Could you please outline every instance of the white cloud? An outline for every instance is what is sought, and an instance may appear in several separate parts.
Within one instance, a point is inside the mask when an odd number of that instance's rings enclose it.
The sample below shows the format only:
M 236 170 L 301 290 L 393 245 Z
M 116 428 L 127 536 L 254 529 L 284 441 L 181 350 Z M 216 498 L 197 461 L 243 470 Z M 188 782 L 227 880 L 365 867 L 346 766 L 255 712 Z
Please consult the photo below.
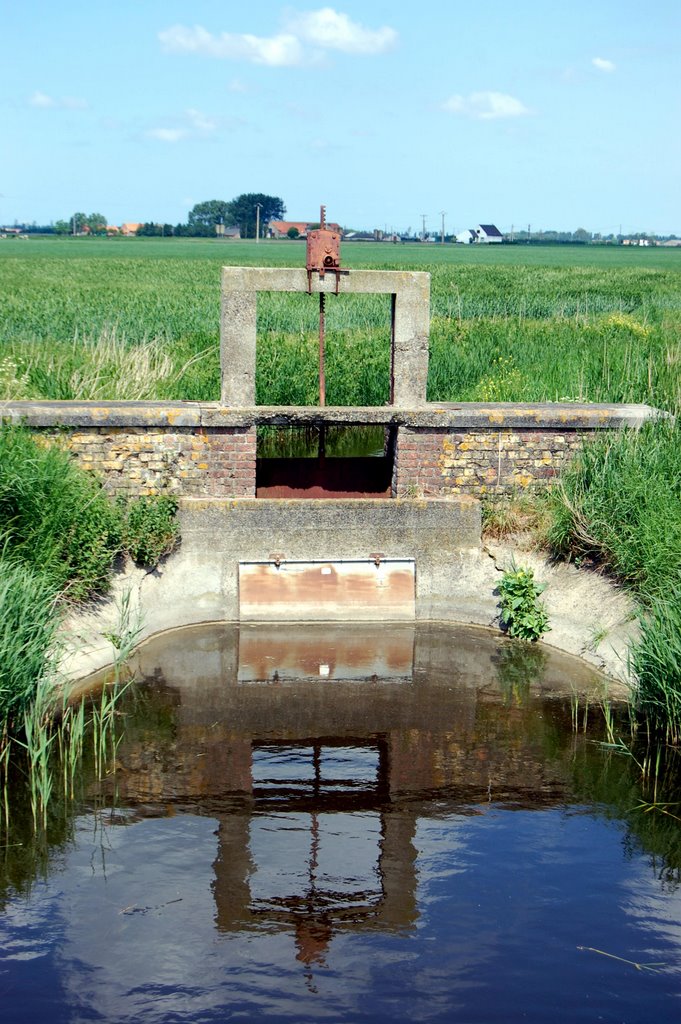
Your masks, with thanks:
M 387 26 L 372 30 L 350 20 L 348 16 L 329 7 L 314 11 L 297 13 L 291 13 L 287 20 L 287 28 L 304 41 L 328 50 L 338 50 L 345 53 L 359 55 L 368 55 L 382 53 L 390 49 L 396 44 L 398 36 L 395 30 Z
M 237 35 L 224 32 L 218 35 L 213 35 L 201 26 L 187 27 L 178 25 L 159 32 L 159 39 L 166 52 L 177 53 L 189 53 L 226 59 L 240 59 L 271 66 L 291 66 L 301 63 L 303 59 L 303 49 L 298 39 L 291 34 L 282 34 L 271 37 L 259 37 L 248 34 Z
M 39 91 L 35 91 L 28 101 L 30 105 L 41 108 L 51 108 L 57 105 L 56 100 L 52 97 Z
M 611 61 L 607 59 L 599 57 L 592 58 L 592 65 L 599 70 L 609 73 L 614 72 L 617 66 Z
M 172 119 L 168 119 L 169 123 L 165 126 L 151 128 L 145 133 L 147 138 L 166 143 L 173 144 L 189 138 L 204 138 L 215 132 L 219 126 L 217 120 L 194 108 L 189 108 L 182 114 Z
M 184 129 L 162 128 L 149 129 L 146 134 L 149 138 L 166 143 L 174 144 L 180 141 L 188 135 Z
M 488 120 L 523 116 L 530 113 L 529 109 L 518 99 L 509 95 L 493 91 L 474 92 L 467 96 L 457 95 L 452 96 L 442 104 L 443 109 L 451 113 L 459 114 L 482 120 Z
M 192 128 L 203 134 L 208 134 L 214 132 L 217 128 L 217 122 L 201 112 L 191 108 L 186 111 L 186 116 Z
M 76 97 L 55 97 L 36 90 L 31 96 L 28 101 L 29 105 L 43 109 L 57 109 L 84 110 L 88 108 L 88 104 L 86 100 Z
M 158 37 L 165 52 L 192 54 L 224 59 L 242 60 L 273 67 L 293 66 L 315 62 L 327 51 L 336 51 L 356 55 L 370 55 L 382 53 L 394 46 L 397 40 L 397 31 L 387 26 L 373 30 L 351 20 L 346 14 L 327 7 L 312 11 L 304 12 L 288 11 L 285 17 L 284 30 L 271 36 L 261 36 L 224 32 L 213 34 L 200 25 L 192 26 L 175 25 L 159 32 Z
M 249 91 L 248 86 L 241 81 L 237 79 L 233 79 L 228 86 L 228 91 L 235 93 L 246 93 Z

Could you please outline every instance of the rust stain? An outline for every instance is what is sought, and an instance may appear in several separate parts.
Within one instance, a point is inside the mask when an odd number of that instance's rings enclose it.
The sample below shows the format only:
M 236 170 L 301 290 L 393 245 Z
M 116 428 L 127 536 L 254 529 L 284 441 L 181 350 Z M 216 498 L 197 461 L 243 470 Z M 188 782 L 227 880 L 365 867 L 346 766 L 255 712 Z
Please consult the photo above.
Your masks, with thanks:
M 247 620 L 304 620 L 375 620 L 382 617 L 413 618 L 415 614 L 415 578 L 413 562 L 407 567 L 384 562 L 377 568 L 373 563 L 359 561 L 347 563 L 283 563 L 278 569 L 272 564 L 242 563 L 239 568 L 240 617 Z

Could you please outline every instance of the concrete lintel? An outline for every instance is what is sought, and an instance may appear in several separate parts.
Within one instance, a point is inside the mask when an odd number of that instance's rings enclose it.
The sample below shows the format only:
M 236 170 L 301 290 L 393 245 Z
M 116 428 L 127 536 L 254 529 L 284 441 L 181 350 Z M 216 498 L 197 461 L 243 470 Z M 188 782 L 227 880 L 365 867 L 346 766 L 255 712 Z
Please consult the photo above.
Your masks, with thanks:
M 222 270 L 222 289 L 228 292 L 306 292 L 308 288 L 307 272 L 304 268 L 264 267 L 242 267 L 224 266 Z M 421 298 L 429 302 L 430 274 L 421 271 L 367 270 L 354 269 L 339 276 L 338 289 L 339 294 L 373 293 L 378 294 L 396 294 L 406 289 L 418 291 Z M 313 293 L 336 293 L 336 276 L 329 272 L 322 278 L 316 273 L 312 273 L 311 284 Z
M 166 427 L 199 427 L 201 423 L 201 403 L 181 402 L 177 403 L 117 401 L 103 402 L 69 401 L 17 401 L 4 403 L 0 408 L 0 421 L 7 421 L 32 427 L 96 428 L 125 427 L 159 428 Z
M 257 293 L 263 291 L 305 293 L 310 286 L 313 293 L 359 294 L 364 293 L 390 294 L 395 296 L 394 309 L 392 359 L 393 401 L 397 404 L 420 406 L 425 403 L 428 368 L 430 305 L 430 275 L 425 272 L 368 270 L 353 270 L 337 278 L 329 272 L 323 278 L 314 272 L 309 283 L 306 269 L 298 268 L 222 267 L 221 323 L 221 401 L 224 406 L 247 406 L 255 403 L 256 329 Z
M 430 403 L 426 406 L 336 407 L 291 407 L 269 406 L 227 407 L 214 403 L 16 401 L 0 405 L 0 420 L 24 424 L 31 428 L 63 427 L 73 429 L 126 427 L 152 429 L 181 428 L 247 428 L 254 425 L 296 426 L 325 423 L 339 425 L 397 425 L 418 429 L 467 430 L 539 429 L 550 430 L 590 430 L 607 428 L 637 427 L 646 421 L 666 414 L 644 404 L 510 403 Z

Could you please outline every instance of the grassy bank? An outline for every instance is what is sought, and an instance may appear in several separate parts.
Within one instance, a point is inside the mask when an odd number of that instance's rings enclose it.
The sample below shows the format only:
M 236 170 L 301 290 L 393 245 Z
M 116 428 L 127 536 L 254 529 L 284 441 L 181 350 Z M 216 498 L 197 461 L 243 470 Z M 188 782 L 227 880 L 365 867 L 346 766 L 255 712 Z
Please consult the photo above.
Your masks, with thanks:
M 552 548 L 561 556 L 592 559 L 634 592 L 640 604 L 641 637 L 631 653 L 632 667 L 638 680 L 637 700 L 639 711 L 656 732 L 675 745 L 681 743 L 681 419 L 646 424 L 640 431 L 601 437 L 585 448 L 580 459 L 569 468 L 551 495 L 552 523 L 548 533 Z
M 57 633 L 63 608 L 107 591 L 115 558 L 126 552 L 140 564 L 153 565 L 175 543 L 174 501 L 171 497 L 143 498 L 128 502 L 112 501 L 94 476 L 79 469 L 66 453 L 55 447 L 40 447 L 25 430 L 7 426 L 0 428 L 0 766 L 7 763 L 7 744 L 16 739 L 28 743 L 26 730 L 44 719 L 45 697 L 54 682 L 59 651 Z M 38 713 L 35 705 L 42 692 L 41 705 Z

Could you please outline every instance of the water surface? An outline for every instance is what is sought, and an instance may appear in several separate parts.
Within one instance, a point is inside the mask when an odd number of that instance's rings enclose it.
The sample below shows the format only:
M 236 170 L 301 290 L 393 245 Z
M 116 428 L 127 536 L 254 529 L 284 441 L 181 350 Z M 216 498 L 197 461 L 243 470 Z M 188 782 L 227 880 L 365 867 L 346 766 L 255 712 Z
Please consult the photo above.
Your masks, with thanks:
M 129 693 L 116 773 L 102 786 L 91 784 L 82 804 L 52 823 L 42 849 L 29 848 L 28 828 L 14 828 L 24 845 L 6 846 L 0 884 L 0 984 L 4 1021 L 164 1021 L 677 1021 L 681 1007 L 681 943 L 678 827 L 669 813 L 634 810 L 645 794 L 634 759 L 603 746 L 602 681 L 577 662 L 543 648 L 520 646 L 478 630 L 432 627 L 208 627 L 177 631 L 147 644 L 138 655 L 139 684 Z

